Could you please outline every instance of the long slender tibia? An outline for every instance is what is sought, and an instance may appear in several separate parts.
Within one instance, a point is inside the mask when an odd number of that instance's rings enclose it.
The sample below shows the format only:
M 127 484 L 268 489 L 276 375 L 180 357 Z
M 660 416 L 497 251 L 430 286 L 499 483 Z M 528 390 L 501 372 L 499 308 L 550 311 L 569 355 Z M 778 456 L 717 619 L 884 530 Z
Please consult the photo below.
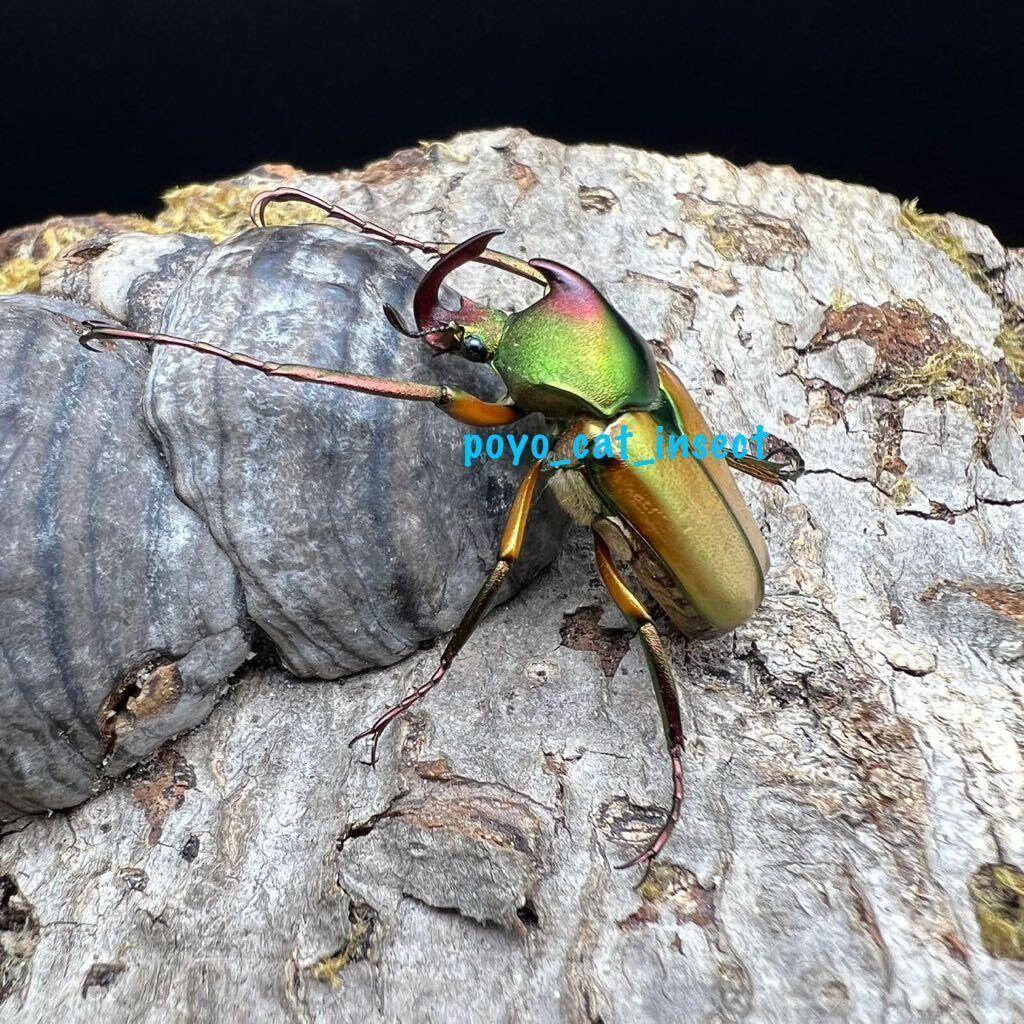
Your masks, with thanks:
M 398 717 L 426 696 L 442 679 L 492 603 L 522 549 L 526 526 L 542 463 L 536 462 L 519 485 L 507 518 L 496 563 L 460 622 L 444 650 L 437 668 L 432 676 L 400 701 L 381 714 L 370 727 L 351 739 L 349 746 L 365 738 L 371 738 L 370 765 L 376 764 L 378 744 L 386 728 Z
M 274 203 L 293 201 L 311 205 L 327 213 L 328 217 L 342 220 L 354 226 L 362 233 L 381 238 L 393 245 L 411 248 L 425 253 L 437 255 L 444 251 L 437 243 L 422 241 L 409 236 L 392 232 L 315 195 L 296 188 L 282 187 L 258 193 L 253 199 L 250 206 L 250 218 L 257 226 L 266 227 L 265 216 L 266 207 Z
M 331 218 L 341 220 L 355 227 L 362 233 L 383 239 L 393 245 L 413 249 L 429 255 L 442 255 L 454 248 L 454 243 L 446 243 L 420 240 L 408 235 L 392 232 L 324 199 L 299 189 L 287 187 L 282 187 L 257 194 L 250 205 L 250 217 L 257 226 L 265 227 L 265 208 L 273 203 L 292 201 L 306 203 L 323 211 Z M 488 249 L 475 258 L 478 262 L 507 271 L 547 288 L 547 282 L 541 273 L 527 262 L 509 255 Z
M 430 401 L 457 420 L 479 426 L 498 425 L 513 422 L 523 414 L 513 406 L 487 402 L 453 387 L 395 380 L 304 365 L 265 361 L 244 353 L 233 352 L 211 344 L 169 335 L 138 332 L 97 321 L 85 321 L 80 343 L 89 350 L 97 351 L 90 342 L 108 340 L 129 340 L 178 347 L 213 356 L 273 377 L 280 377 L 301 382 L 323 384 L 383 397 L 416 401 Z
M 643 643 L 645 656 L 658 700 L 673 776 L 673 793 L 671 809 L 660 832 L 644 851 L 617 868 L 626 868 L 640 864 L 649 866 L 667 843 L 680 816 L 684 798 L 683 761 L 685 742 L 678 698 L 669 661 L 658 633 L 646 608 L 630 590 L 616 567 L 607 543 L 595 529 L 593 535 L 597 567 L 603 583 L 622 613 L 637 630 Z

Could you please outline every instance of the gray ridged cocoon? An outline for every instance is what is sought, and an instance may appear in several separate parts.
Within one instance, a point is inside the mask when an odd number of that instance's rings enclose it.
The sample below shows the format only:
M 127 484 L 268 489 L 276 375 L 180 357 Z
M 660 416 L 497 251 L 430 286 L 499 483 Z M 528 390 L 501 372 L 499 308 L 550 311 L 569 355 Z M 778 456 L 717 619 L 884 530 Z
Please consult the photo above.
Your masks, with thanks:
M 497 541 L 518 477 L 508 462 L 464 469 L 462 451 L 465 428 L 426 403 L 393 401 L 322 386 L 275 379 L 194 353 L 167 348 L 156 352 L 146 396 L 147 414 L 169 458 L 176 491 L 204 520 L 240 575 L 250 616 L 271 637 L 287 668 L 299 676 L 329 678 L 393 662 L 457 623 L 495 559 Z M 384 244 L 326 225 L 248 231 L 211 249 L 172 297 L 165 311 L 164 330 L 272 360 L 348 369 L 388 378 L 486 387 L 494 374 L 454 357 L 433 358 L 424 343 L 400 336 L 381 315 L 382 303 L 395 305 L 410 320 L 409 302 L 423 271 L 409 256 Z M 522 581 L 551 559 L 556 548 L 542 512 L 513 582 Z
M 78 344 L 75 322 L 98 313 L 49 296 L 0 298 L 0 504 L 4 519 L 0 564 L 0 815 L 75 804 L 93 793 L 105 773 L 117 773 L 207 716 L 226 680 L 248 655 L 241 590 L 231 565 L 198 516 L 175 497 L 158 445 L 142 420 L 142 400 L 149 354 L 143 347 L 126 346 L 116 354 L 92 355 Z M 104 705 L 119 688 L 126 702 L 133 672 L 148 689 L 132 722 L 116 718 L 125 708 Z M 153 676 L 153 667 L 174 662 L 174 667 Z

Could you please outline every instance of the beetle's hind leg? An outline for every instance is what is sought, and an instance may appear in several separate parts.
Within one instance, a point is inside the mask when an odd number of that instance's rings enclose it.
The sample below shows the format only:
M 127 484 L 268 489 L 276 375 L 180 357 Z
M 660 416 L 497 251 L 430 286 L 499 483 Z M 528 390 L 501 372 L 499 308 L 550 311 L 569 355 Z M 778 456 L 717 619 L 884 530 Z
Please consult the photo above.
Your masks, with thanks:
M 805 466 L 803 458 L 794 446 L 786 442 L 775 439 L 777 443 L 772 452 L 764 459 L 755 458 L 752 454 L 739 458 L 727 453 L 726 461 L 732 469 L 739 471 L 763 482 L 780 486 L 786 491 L 785 482 L 795 480 L 803 474 Z
M 542 463 L 536 462 L 522 481 L 516 493 L 505 525 L 497 562 L 447 644 L 434 674 L 400 701 L 382 713 L 369 728 L 351 739 L 349 746 L 365 738 L 371 738 L 370 765 L 376 764 L 378 742 L 389 724 L 423 698 L 439 683 L 489 607 L 520 553 L 532 500 Z
M 673 773 L 673 798 L 670 812 L 661 830 L 645 851 L 618 867 L 625 868 L 640 864 L 648 866 L 667 843 L 680 816 L 684 797 L 683 776 L 684 737 L 682 728 L 679 703 L 670 665 L 660 637 L 646 608 L 631 591 L 616 567 L 607 544 L 595 529 L 593 534 L 598 571 L 607 590 L 624 616 L 639 632 L 658 700 Z

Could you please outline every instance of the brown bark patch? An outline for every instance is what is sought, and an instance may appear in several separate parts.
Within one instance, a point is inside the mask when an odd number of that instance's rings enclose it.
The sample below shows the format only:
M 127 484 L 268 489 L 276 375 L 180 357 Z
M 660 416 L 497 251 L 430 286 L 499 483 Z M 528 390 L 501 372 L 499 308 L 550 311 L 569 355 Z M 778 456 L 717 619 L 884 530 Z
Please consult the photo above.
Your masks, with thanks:
M 161 838 L 163 826 L 171 813 L 183 805 L 187 791 L 195 786 L 195 775 L 191 766 L 182 756 L 172 749 L 165 749 L 154 759 L 142 768 L 132 790 L 134 802 L 141 808 L 149 826 L 148 845 L 153 847 Z
M 580 204 L 583 209 L 598 213 L 605 214 L 609 213 L 619 205 L 618 197 L 609 189 L 598 186 L 580 186 L 578 192 Z
M 983 437 L 989 435 L 1002 410 L 1005 389 L 994 366 L 979 353 L 954 335 L 945 321 L 915 301 L 908 300 L 875 306 L 859 303 L 840 309 L 829 307 L 817 332 L 810 342 L 810 350 L 824 350 L 844 340 L 856 338 L 876 348 L 876 359 L 871 378 L 858 390 L 895 400 L 928 397 L 955 402 L 970 411 Z
M 652 865 L 639 890 L 644 905 L 651 909 L 659 908 L 674 914 L 677 923 L 693 923 L 701 927 L 708 927 L 716 924 L 714 889 L 703 886 L 692 871 L 679 865 L 660 861 Z
M 932 585 L 918 599 L 924 604 L 930 604 L 944 593 L 962 594 L 973 598 L 999 614 L 1019 624 L 1024 625 L 1024 588 L 999 585 L 984 585 L 950 581 L 946 580 Z
M 597 606 L 587 606 L 564 616 L 560 631 L 562 645 L 571 649 L 596 653 L 605 678 L 612 678 L 629 648 L 630 635 L 627 631 L 602 627 L 599 623 L 603 610 Z
M 521 813 L 522 808 L 497 799 L 480 796 L 467 792 L 457 797 L 448 796 L 443 799 L 431 799 L 405 805 L 396 810 L 391 816 L 425 831 L 442 830 L 450 834 L 459 835 L 475 844 L 483 844 L 516 851 L 536 858 L 541 830 L 539 820 Z
M 740 290 L 740 285 L 731 272 L 725 269 L 717 270 L 696 262 L 691 268 L 691 272 L 705 290 L 727 297 L 737 295 Z
M 530 192 L 539 182 L 539 178 L 532 168 L 528 165 L 517 161 L 513 161 L 510 166 L 510 175 L 524 195 Z
M 180 698 L 183 682 L 176 663 L 168 659 L 151 659 L 125 674 L 114 686 L 98 712 L 97 722 L 103 742 L 104 756 L 108 756 L 116 747 L 119 737 L 133 728 L 141 720 L 152 718 L 173 708 Z
M 106 990 L 111 987 L 126 969 L 126 965 L 119 963 L 109 963 L 97 962 L 92 965 L 87 973 L 82 986 L 81 994 L 84 999 L 91 988 L 96 987 Z
M 970 960 L 968 949 L 960 937 L 953 930 L 948 930 L 941 933 L 939 937 L 951 955 L 955 959 L 964 964 L 968 964 Z
M 657 807 L 636 805 L 624 797 L 615 797 L 601 805 L 598 822 L 599 829 L 611 840 L 623 843 L 638 852 L 647 848 L 661 830 L 665 822 L 666 810 Z
M 686 193 L 677 193 L 675 197 L 680 203 L 680 215 L 684 220 L 702 225 L 711 244 L 723 259 L 754 265 L 765 265 L 773 256 L 801 254 L 809 249 L 808 239 L 800 227 L 789 221 L 746 206 L 709 200 Z
M 618 927 L 625 931 L 633 931 L 648 925 L 660 923 L 660 914 L 650 903 L 644 902 L 639 909 L 618 922 Z
M 422 779 L 429 781 L 446 781 L 451 779 L 453 773 L 451 763 L 445 756 L 428 761 L 420 761 L 416 763 L 415 768 L 416 774 Z
M 976 599 L 1000 614 L 1020 624 L 1024 624 L 1024 591 L 1003 587 L 990 586 L 992 587 L 976 587 L 969 593 Z
M 1009 399 L 1014 416 L 1020 419 L 1024 419 L 1024 382 L 1014 373 L 1005 360 L 998 362 L 996 368 L 999 378 L 1005 389 Z

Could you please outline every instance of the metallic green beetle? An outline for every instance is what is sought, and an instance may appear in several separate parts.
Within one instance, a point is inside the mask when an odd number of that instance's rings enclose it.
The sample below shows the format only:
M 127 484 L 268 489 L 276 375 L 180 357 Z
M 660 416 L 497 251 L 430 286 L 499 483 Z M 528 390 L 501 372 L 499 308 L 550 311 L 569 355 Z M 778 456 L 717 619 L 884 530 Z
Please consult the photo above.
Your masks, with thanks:
M 394 309 L 385 306 L 385 315 L 396 329 L 439 350 L 491 365 L 508 387 L 505 401 L 487 402 L 452 387 L 397 381 L 300 365 L 273 363 L 187 339 L 132 331 L 92 320 L 85 324 L 81 342 L 126 339 L 189 348 L 274 376 L 344 388 L 385 397 L 433 403 L 460 422 L 476 426 L 502 426 L 537 411 L 549 419 L 558 434 L 549 458 L 534 463 L 515 494 L 495 565 L 447 645 L 433 675 L 351 741 L 371 738 L 371 764 L 376 763 L 378 742 L 387 725 L 436 687 L 484 614 L 520 552 L 532 499 L 541 471 L 551 471 L 550 486 L 571 517 L 592 530 L 598 571 L 613 600 L 641 637 L 660 706 L 673 774 L 673 800 L 666 822 L 649 847 L 622 867 L 651 862 L 667 842 L 682 808 L 684 736 L 670 664 L 647 607 L 631 592 L 615 563 L 627 564 L 685 637 L 707 637 L 729 632 L 750 618 L 762 601 L 769 562 L 766 546 L 725 461 L 714 458 L 653 459 L 659 429 L 678 435 L 710 434 L 708 425 L 682 383 L 591 283 L 567 267 L 545 260 L 524 261 L 487 248 L 498 231 L 487 231 L 456 245 L 428 242 L 393 233 L 308 193 L 286 188 L 257 194 L 250 209 L 253 220 L 263 226 L 265 208 L 273 202 L 301 200 L 388 242 L 440 257 L 420 282 L 413 301 L 416 330 L 408 329 Z M 511 315 L 462 299 L 459 310 L 447 310 L 440 301 L 439 288 L 450 272 L 473 260 L 522 276 L 546 289 L 539 301 Z M 580 434 L 592 438 L 626 427 L 635 459 L 576 457 L 571 444 Z M 763 480 L 778 483 L 793 470 L 749 457 L 728 463 Z

